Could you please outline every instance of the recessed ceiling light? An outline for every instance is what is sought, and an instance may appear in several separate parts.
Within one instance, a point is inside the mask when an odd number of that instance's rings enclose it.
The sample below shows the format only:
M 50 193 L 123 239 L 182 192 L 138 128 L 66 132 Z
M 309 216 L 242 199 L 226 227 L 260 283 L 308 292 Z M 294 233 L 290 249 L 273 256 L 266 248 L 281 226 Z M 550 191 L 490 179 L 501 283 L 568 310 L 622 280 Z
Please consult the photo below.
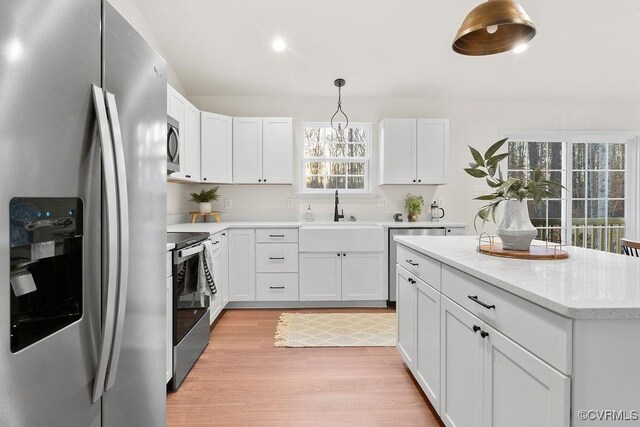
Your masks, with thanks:
M 527 50 L 528 46 L 528 44 L 524 43 L 517 45 L 513 50 L 514 53 L 521 53 Z
M 286 49 L 286 45 L 284 41 L 282 39 L 278 38 L 273 41 L 272 46 L 273 49 L 278 52 L 284 51 Z

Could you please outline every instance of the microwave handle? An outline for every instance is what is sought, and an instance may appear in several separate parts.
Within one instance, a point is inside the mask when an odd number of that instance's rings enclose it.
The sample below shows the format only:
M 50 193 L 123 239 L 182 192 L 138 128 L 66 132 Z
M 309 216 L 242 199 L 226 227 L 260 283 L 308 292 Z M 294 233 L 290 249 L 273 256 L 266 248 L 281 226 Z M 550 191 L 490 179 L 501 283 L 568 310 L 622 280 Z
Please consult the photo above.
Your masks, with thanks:
M 107 115 L 103 89 L 94 85 L 92 85 L 92 95 L 97 118 L 97 124 L 98 134 L 101 146 L 101 153 L 104 183 L 104 193 L 107 229 L 107 246 L 106 301 L 101 334 L 101 341 L 93 390 L 92 403 L 97 402 L 103 395 L 107 369 L 113 343 L 115 313 L 116 309 L 116 296 L 118 264 L 118 225 L 115 165 L 111 135 Z
M 119 262 L 117 310 L 112 352 L 107 374 L 105 391 L 110 389 L 114 385 L 117 372 L 122 343 L 127 299 L 129 263 L 129 229 L 127 180 L 122 135 L 115 96 L 111 93 L 106 92 L 107 112 L 111 127 L 117 178 L 119 230 Z

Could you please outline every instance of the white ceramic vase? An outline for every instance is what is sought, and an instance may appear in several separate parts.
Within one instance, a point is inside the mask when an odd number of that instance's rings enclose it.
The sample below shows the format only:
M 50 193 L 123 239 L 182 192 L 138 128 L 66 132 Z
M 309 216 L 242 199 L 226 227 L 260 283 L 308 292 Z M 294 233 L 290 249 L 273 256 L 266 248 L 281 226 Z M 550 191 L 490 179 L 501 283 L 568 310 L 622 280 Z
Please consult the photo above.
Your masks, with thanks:
M 502 213 L 496 231 L 501 240 L 504 249 L 525 251 L 530 249 L 531 242 L 537 234 L 537 230 L 531 222 L 526 201 L 510 200 L 506 200 L 501 203 L 502 207 Z
M 204 203 L 199 203 L 199 209 L 200 213 L 204 214 L 209 213 L 212 211 L 212 204 L 209 202 L 202 202 Z

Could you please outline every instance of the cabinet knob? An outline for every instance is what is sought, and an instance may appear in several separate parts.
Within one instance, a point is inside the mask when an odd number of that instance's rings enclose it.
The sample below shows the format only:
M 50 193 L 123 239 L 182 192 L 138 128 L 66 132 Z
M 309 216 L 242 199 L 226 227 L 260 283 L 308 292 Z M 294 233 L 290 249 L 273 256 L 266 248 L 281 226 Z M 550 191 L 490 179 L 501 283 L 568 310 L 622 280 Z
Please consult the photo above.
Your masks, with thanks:
M 258 182 L 262 182 L 262 179 L 258 179 Z
M 345 257 L 347 256 L 346 253 L 343 253 L 342 256 Z
M 417 182 L 415 181 L 417 180 L 413 179 L 413 183 Z
M 474 333 L 477 333 L 480 329 L 481 331 L 481 327 L 477 326 L 478 325 L 473 325 L 472 330 L 473 328 Z
M 263 179 L 263 182 L 267 182 L 267 180 L 265 179 Z
M 338 252 L 337 256 L 341 256 L 340 252 L 339 254 Z
M 485 331 L 481 331 L 480 334 L 483 339 L 487 337 L 488 335 L 489 337 L 489 333 Z
M 421 179 L 419 179 L 418 182 L 421 182 Z
M 191 175 L 188 174 L 184 176 L 187 178 L 191 178 Z

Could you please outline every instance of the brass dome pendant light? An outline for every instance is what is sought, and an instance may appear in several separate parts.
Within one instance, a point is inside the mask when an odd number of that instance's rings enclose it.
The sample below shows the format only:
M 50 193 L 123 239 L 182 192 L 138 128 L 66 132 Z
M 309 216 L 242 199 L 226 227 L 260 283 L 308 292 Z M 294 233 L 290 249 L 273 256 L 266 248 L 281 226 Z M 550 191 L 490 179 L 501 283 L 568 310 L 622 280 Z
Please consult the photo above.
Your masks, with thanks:
M 531 19 L 520 5 L 512 0 L 489 0 L 473 9 L 465 18 L 455 37 L 452 47 L 455 52 L 465 55 L 474 56 L 489 55 L 509 51 L 530 41 L 536 34 L 536 29 Z

